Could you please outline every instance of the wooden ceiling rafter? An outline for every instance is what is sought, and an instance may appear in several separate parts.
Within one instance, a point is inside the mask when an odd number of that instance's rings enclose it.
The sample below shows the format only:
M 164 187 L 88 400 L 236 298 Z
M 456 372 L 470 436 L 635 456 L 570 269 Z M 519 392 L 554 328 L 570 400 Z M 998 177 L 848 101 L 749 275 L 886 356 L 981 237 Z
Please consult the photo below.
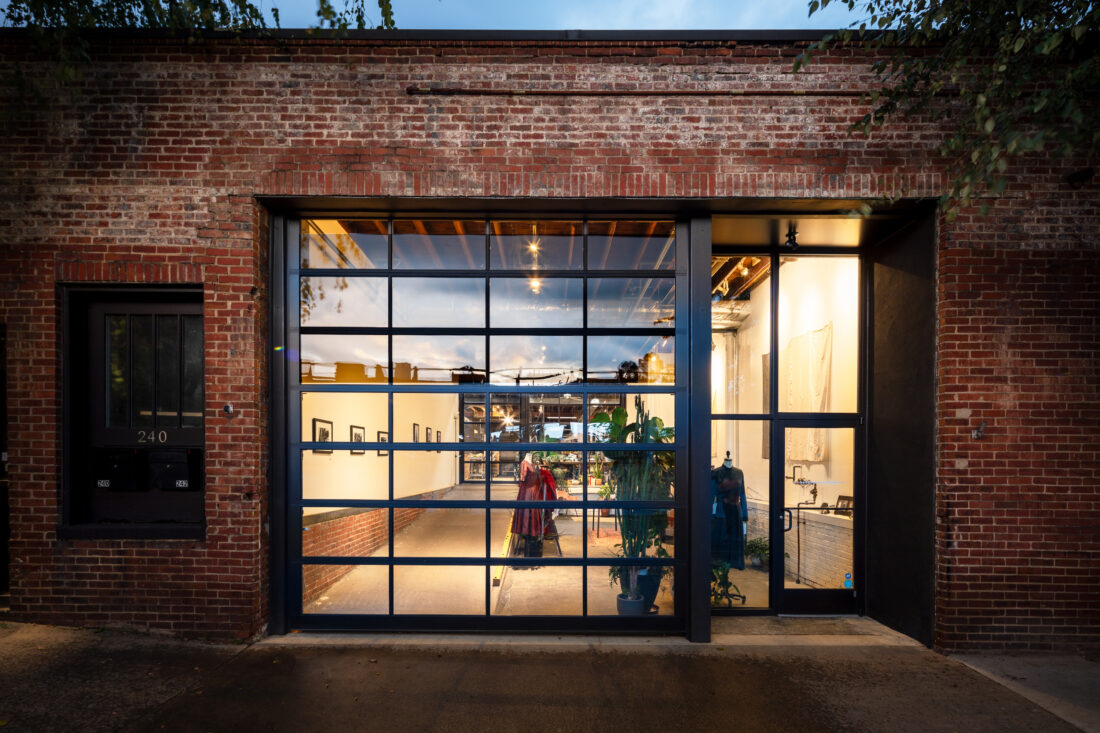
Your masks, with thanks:
M 453 223 L 460 243 L 468 264 L 471 269 L 475 269 L 475 263 L 467 239 L 464 229 L 464 225 L 462 220 L 454 220 Z
M 433 242 L 431 236 L 428 232 L 423 220 L 417 219 L 413 221 L 413 227 L 423 242 L 429 256 L 438 269 L 443 269 L 443 263 Z

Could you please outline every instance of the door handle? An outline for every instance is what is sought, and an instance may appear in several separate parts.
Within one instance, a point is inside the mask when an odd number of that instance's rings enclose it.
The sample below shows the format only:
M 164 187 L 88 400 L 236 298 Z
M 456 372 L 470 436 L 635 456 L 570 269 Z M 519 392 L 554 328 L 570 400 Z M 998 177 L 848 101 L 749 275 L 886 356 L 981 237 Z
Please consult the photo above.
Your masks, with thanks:
M 786 508 L 782 511 L 787 517 L 787 524 L 783 531 L 787 532 L 791 530 L 793 526 L 793 514 L 791 510 Z

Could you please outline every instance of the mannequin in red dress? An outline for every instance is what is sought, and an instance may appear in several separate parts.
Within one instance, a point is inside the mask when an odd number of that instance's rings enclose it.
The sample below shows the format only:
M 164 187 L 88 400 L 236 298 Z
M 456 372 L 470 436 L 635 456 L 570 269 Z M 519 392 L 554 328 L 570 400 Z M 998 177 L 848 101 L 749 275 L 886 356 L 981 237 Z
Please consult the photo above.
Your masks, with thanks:
M 554 531 L 552 520 L 549 520 L 550 511 L 540 508 L 517 508 L 513 514 L 511 530 L 520 540 L 517 546 L 524 556 L 541 556 L 541 543 L 544 536 L 548 531 Z M 546 468 L 534 465 L 528 453 L 520 462 L 517 501 L 552 501 L 557 499 L 556 484 L 550 471 Z

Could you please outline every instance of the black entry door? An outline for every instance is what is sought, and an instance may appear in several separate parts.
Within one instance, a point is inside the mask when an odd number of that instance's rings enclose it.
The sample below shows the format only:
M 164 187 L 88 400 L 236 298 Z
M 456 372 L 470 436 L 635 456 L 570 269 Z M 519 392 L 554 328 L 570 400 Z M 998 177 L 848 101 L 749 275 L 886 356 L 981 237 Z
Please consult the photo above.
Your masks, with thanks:
M 780 420 L 772 425 L 772 443 L 776 448 L 771 466 L 772 548 L 771 586 L 776 610 L 781 613 L 850 613 L 856 611 L 861 578 L 862 536 L 860 531 L 863 508 L 862 484 L 857 468 L 861 463 L 861 432 L 858 422 L 830 419 Z

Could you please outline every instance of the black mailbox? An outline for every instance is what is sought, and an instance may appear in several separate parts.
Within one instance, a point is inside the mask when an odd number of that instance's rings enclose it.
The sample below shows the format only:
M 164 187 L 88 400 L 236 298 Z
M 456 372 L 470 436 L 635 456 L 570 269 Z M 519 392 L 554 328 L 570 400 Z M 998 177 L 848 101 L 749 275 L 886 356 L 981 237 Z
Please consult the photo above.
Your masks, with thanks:
M 187 448 L 161 449 L 150 449 L 148 453 L 148 485 L 151 490 L 170 491 L 196 491 L 200 489 L 201 473 L 201 450 Z
M 146 491 L 143 473 L 144 458 L 142 449 L 134 448 L 102 448 L 93 450 L 93 487 L 97 492 L 108 491 Z

